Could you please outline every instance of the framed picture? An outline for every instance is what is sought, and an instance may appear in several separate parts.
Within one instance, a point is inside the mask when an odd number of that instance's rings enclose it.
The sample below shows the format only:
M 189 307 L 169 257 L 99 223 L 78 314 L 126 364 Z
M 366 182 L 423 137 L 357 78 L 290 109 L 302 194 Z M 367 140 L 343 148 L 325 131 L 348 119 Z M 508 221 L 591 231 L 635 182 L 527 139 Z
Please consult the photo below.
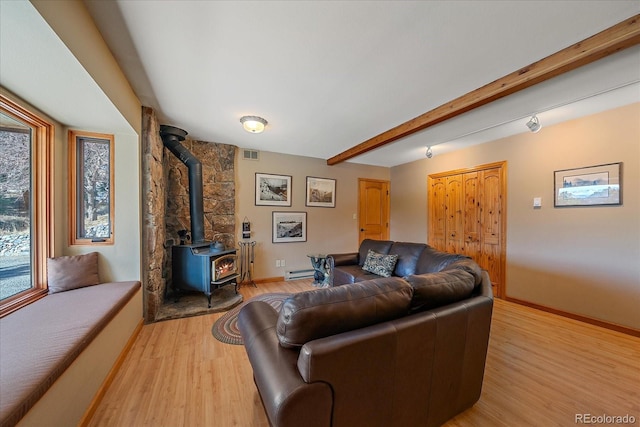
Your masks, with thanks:
M 334 179 L 313 177 L 307 176 L 306 181 L 306 206 L 315 207 L 328 207 L 333 208 L 335 207 L 336 193 L 336 180 Z
M 304 242 L 308 239 L 306 238 L 307 212 L 278 212 L 274 211 L 272 221 L 272 242 L 275 243 L 300 242 Z
M 291 193 L 292 177 L 287 175 L 277 175 L 261 173 L 256 173 L 255 190 L 255 205 L 274 206 L 292 206 Z
M 620 205 L 622 201 L 621 162 L 581 168 L 554 171 L 555 192 L 554 207 L 610 205 Z

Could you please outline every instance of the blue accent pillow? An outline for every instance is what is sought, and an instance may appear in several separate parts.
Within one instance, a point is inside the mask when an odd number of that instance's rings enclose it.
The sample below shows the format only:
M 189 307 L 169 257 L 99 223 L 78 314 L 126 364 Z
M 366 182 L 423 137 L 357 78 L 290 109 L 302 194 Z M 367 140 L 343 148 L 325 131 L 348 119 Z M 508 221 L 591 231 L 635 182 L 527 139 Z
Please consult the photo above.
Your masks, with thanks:
M 363 270 L 385 277 L 390 277 L 393 272 L 399 255 L 385 255 L 369 250 L 364 264 L 362 268 Z

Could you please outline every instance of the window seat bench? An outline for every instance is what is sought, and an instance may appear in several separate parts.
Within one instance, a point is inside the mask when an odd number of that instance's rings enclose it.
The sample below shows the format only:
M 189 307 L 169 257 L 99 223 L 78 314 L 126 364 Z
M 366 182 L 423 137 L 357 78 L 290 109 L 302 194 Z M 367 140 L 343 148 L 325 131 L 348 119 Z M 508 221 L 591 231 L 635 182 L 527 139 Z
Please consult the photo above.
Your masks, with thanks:
M 123 351 L 142 325 L 142 289 L 139 281 L 105 283 L 52 294 L 0 319 L 0 426 L 7 427 L 17 425 L 24 426 L 39 425 L 75 426 L 82 420 L 87 410 Z

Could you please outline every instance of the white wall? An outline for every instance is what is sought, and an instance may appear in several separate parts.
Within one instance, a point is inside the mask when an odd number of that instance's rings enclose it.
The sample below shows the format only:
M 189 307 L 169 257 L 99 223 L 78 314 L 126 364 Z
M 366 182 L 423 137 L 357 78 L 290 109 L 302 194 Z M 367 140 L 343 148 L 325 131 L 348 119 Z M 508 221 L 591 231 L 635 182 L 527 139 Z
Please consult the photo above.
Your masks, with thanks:
M 537 134 L 526 133 L 392 168 L 391 173 L 391 239 L 427 242 L 427 178 L 429 174 L 507 160 L 507 195 L 506 296 L 627 327 L 640 329 L 640 180 L 640 103 L 544 128 Z M 623 161 L 623 206 L 553 208 L 554 189 L 553 176 L 556 170 L 604 164 Z M 542 206 L 539 210 L 532 207 L 533 197 L 542 197 Z

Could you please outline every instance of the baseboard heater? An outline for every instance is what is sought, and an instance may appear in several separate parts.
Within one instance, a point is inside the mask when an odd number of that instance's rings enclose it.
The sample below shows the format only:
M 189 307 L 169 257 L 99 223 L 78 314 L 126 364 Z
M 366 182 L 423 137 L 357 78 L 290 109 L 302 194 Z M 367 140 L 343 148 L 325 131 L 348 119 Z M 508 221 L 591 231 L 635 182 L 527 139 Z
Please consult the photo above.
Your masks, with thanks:
M 312 269 L 303 269 L 299 270 L 290 270 L 285 272 L 285 280 L 287 281 L 291 280 L 295 280 L 314 277 L 314 270 Z

